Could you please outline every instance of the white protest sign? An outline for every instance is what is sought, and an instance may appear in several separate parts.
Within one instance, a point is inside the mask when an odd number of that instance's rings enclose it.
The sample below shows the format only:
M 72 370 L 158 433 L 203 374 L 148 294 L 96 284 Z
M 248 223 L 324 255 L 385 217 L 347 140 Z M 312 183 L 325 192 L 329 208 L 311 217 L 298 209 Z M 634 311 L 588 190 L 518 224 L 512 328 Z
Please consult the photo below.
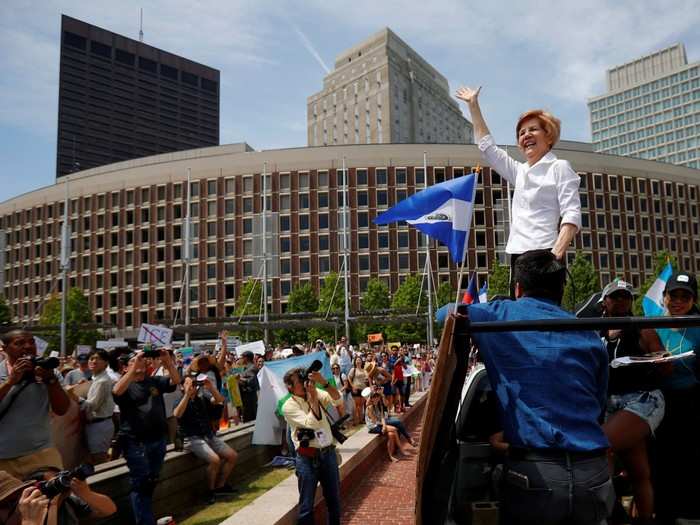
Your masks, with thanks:
M 92 347 L 89 345 L 78 345 L 77 344 L 76 349 L 77 356 L 88 354 L 92 351 Z
M 242 342 L 239 337 L 235 336 L 231 336 L 227 337 L 227 349 L 230 350 L 240 346 Z
M 149 343 L 156 347 L 165 346 L 169 344 L 172 338 L 173 330 L 163 326 L 157 325 L 143 324 L 141 326 L 137 340 L 143 343 Z
M 97 341 L 95 346 L 99 349 L 103 349 L 122 348 L 129 346 L 127 342 L 122 339 L 110 339 L 105 341 Z
M 36 352 L 38 356 L 42 356 L 46 350 L 48 346 L 49 343 L 41 338 L 34 335 L 34 339 L 36 348 Z
M 264 355 L 266 350 L 265 343 L 261 340 L 249 343 L 240 345 L 236 347 L 236 351 L 237 355 L 241 356 L 243 352 L 250 351 L 258 355 Z

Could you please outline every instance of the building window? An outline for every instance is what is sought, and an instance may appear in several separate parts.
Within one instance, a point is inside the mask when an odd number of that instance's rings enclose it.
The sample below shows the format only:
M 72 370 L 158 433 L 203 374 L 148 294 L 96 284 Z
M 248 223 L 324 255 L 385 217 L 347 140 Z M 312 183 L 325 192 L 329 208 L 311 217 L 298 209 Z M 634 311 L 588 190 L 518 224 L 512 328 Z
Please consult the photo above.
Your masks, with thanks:
M 376 185 L 386 185 L 387 183 L 387 172 L 386 168 L 377 168 L 375 172 L 376 178 Z

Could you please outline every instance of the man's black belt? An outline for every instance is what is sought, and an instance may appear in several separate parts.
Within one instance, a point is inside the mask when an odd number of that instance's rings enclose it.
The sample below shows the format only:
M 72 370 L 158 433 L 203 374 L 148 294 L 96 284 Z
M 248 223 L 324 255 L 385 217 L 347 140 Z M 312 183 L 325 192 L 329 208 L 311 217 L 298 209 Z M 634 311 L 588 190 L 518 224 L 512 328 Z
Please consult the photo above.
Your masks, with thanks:
M 533 461 L 562 461 L 568 458 L 573 461 L 590 459 L 594 458 L 598 458 L 606 455 L 606 449 L 599 449 L 587 451 L 571 451 L 555 449 L 539 449 L 514 447 L 510 446 L 508 452 L 508 457 L 516 460 Z

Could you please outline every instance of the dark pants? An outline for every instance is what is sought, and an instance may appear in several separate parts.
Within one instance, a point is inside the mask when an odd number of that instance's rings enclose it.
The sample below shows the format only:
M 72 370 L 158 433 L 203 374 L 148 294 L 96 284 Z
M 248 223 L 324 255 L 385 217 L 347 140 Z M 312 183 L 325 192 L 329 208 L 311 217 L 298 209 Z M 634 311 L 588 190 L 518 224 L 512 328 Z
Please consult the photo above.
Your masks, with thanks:
M 243 406 L 242 408 L 242 412 L 243 421 L 246 422 L 254 421 L 256 419 L 257 407 L 258 399 L 257 392 L 253 390 L 254 391 L 247 391 L 245 392 L 241 391 L 241 398 Z
M 129 471 L 131 486 L 130 499 L 134 517 L 134 522 L 139 525 L 152 525 L 156 523 L 152 508 L 152 498 L 164 459 L 166 451 L 166 440 L 164 436 L 161 440 L 146 442 L 138 441 L 132 438 L 122 437 L 120 441 L 123 448 L 123 452 Z
M 296 474 L 298 479 L 299 501 L 299 510 L 298 525 L 314 525 L 314 503 L 317 485 L 320 481 L 328 513 L 328 524 L 333 525 L 340 525 L 340 483 L 338 466 L 334 446 L 319 452 L 313 459 L 298 453 L 296 459 Z
M 404 425 L 398 418 L 389 417 L 385 419 L 387 425 L 395 427 L 401 436 L 404 436 L 411 443 L 411 438 Z
M 404 377 L 404 389 L 402 393 L 402 399 L 403 405 L 407 407 L 410 406 L 409 399 L 410 398 L 412 381 L 413 380 L 412 376 Z
M 547 459 L 527 456 L 527 459 L 508 458 L 504 467 L 502 482 L 500 523 L 504 525 L 605 525 L 612 510 L 615 497 L 613 486 L 609 476 L 607 459 L 604 452 L 598 456 L 580 460 L 574 455 L 567 454 L 553 459 Z
M 700 502 L 697 497 L 698 473 L 700 466 L 700 447 L 698 443 L 700 439 L 700 388 L 692 388 L 683 390 L 663 390 L 666 405 L 664 419 L 656 431 L 653 445 L 652 474 L 654 483 L 655 507 L 658 524 L 674 524 L 677 518 L 700 519 Z
M 515 300 L 515 264 L 517 260 L 522 254 L 511 254 L 510 259 L 510 286 L 509 284 L 510 290 L 510 298 Z

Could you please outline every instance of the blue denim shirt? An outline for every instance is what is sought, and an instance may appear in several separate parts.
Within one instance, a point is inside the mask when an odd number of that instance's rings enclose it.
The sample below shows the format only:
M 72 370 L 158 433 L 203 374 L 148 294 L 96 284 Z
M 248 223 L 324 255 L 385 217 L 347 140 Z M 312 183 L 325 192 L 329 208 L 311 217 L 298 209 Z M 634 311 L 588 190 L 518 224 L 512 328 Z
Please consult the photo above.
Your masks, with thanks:
M 592 331 L 544 332 L 528 331 L 524 332 L 475 333 L 472 336 L 482 355 L 492 387 L 498 398 L 505 440 L 515 447 L 575 451 L 586 451 L 607 448 L 609 444 L 598 421 L 605 407 L 608 376 L 608 355 L 598 335 Z M 469 317 L 473 322 L 564 318 L 575 317 L 549 300 L 525 297 L 516 301 L 505 300 L 469 306 Z

